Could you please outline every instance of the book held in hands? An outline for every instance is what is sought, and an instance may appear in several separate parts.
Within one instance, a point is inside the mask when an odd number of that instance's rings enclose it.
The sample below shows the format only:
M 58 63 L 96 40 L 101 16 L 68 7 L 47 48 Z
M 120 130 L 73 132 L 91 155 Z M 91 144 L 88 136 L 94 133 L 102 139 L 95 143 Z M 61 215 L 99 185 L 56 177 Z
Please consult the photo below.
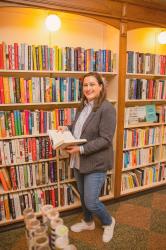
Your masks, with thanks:
M 79 145 L 84 143 L 88 140 L 84 139 L 76 139 L 69 130 L 65 131 L 61 132 L 63 131 L 53 130 L 48 130 L 48 134 L 52 144 L 53 149 L 55 149 L 59 147 L 64 148 L 65 148 L 72 145 Z

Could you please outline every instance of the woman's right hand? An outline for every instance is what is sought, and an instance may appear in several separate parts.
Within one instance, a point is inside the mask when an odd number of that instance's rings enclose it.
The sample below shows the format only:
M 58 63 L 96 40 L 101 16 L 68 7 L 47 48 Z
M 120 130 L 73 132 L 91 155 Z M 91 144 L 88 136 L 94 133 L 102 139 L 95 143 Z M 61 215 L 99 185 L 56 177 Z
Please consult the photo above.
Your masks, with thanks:
M 57 130 L 63 132 L 69 129 L 68 128 L 67 126 L 66 126 L 58 126 Z

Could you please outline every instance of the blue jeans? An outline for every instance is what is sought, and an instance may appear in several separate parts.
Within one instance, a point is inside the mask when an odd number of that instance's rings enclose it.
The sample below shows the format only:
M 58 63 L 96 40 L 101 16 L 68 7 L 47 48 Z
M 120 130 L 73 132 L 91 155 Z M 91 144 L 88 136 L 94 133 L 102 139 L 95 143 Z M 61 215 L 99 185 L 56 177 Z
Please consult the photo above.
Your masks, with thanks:
M 104 225 L 109 225 L 112 223 L 112 219 L 105 207 L 103 203 L 99 200 L 101 189 L 105 181 L 106 177 L 106 172 L 97 172 L 86 174 L 80 174 L 79 170 L 75 169 L 74 170 L 74 174 L 77 181 L 77 184 L 79 192 L 84 215 L 84 219 L 87 223 L 93 220 L 93 212 L 99 218 L 103 226 Z

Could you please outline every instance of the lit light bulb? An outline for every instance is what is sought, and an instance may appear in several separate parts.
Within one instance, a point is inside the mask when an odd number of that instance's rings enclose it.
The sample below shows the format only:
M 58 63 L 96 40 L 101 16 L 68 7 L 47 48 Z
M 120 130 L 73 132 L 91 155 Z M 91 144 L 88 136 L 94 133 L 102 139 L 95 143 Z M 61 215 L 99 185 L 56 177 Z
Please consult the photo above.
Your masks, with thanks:
M 55 31 L 59 30 L 61 26 L 61 22 L 60 18 L 56 15 L 50 14 L 52 15 L 48 15 L 45 21 L 46 26 L 49 31 Z
M 160 44 L 166 44 L 166 31 L 161 32 L 158 36 L 158 40 Z

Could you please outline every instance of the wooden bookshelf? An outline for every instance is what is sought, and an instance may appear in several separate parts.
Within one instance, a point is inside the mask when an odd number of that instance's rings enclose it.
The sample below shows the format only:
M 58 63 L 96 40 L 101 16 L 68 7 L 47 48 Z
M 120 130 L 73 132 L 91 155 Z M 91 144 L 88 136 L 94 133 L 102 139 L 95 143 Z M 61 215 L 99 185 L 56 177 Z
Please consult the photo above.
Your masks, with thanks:
M 39 164 L 47 164 L 48 168 L 53 161 L 56 169 L 56 181 L 50 181 L 47 183 L 33 184 L 26 187 L 23 185 L 21 188 L 21 183 L 17 185 L 17 189 L 12 189 L 5 191 L 0 191 L 0 197 L 13 197 L 12 195 L 28 194 L 33 193 L 38 194 L 42 190 L 46 190 L 55 189 L 57 202 L 60 205 L 57 207 L 58 211 L 66 211 L 80 206 L 79 195 L 76 186 L 76 182 L 71 173 L 68 167 L 65 178 L 61 176 L 61 166 L 63 169 L 63 161 L 67 160 L 68 156 L 61 155 L 59 149 L 56 152 L 56 156 L 37 160 L 31 160 L 23 162 L 22 160 L 17 164 L 18 160 L 16 162 L 10 164 L 8 163 L 0 165 L 0 171 L 5 169 L 10 175 L 10 168 L 12 167 L 15 172 L 24 171 L 30 171 L 30 165 L 38 168 Z M 2 79 L 7 78 L 9 80 L 18 78 L 20 82 L 21 77 L 25 82 L 35 78 L 39 79 L 38 84 L 41 84 L 40 79 L 48 78 L 46 79 L 61 78 L 65 79 L 72 78 L 79 80 L 91 70 L 85 71 L 47 70 L 30 70 L 0 69 L 0 75 Z M 44 100 L 45 96 L 39 97 L 45 101 L 34 102 L 36 101 L 28 102 L 20 101 L 9 103 L 12 101 L 1 103 L 0 109 L 2 116 L 6 111 L 13 114 L 16 109 L 20 112 L 20 118 L 25 109 L 33 112 L 36 111 L 54 111 L 55 109 L 72 108 L 77 108 L 80 102 L 79 100 L 75 101 L 46 101 Z M 108 91 L 107 96 L 108 101 L 112 103 L 116 107 L 118 102 L 117 95 L 118 84 L 117 83 L 118 75 L 117 71 L 112 69 L 108 72 L 103 71 L 99 72 L 105 80 Z M 14 140 L 27 140 L 33 138 L 40 139 L 48 137 L 48 133 L 37 133 L 33 131 L 33 134 L 27 134 L 12 136 L 0 137 L 0 143 L 8 143 Z M 76 202 L 73 204 L 61 206 L 61 188 L 71 185 L 73 193 L 77 198 Z M 119 31 L 112 27 L 110 29 L 112 36 L 105 35 L 109 37 L 107 42 L 99 47 L 101 49 L 110 48 L 113 54 L 115 52 L 118 58 L 118 50 L 117 46 L 118 42 L 110 41 L 115 34 L 117 39 Z M 22 216 L 15 218 L 17 219 L 0 221 L 0 225 L 3 225 L 17 222 L 23 220 Z M 18 48 L 22 42 L 17 42 L 17 37 L 13 38 L 7 42 L 5 40 L 5 34 L 3 41 L 7 44 L 5 45 L 17 43 Z M 103 200 L 108 200 L 114 198 L 113 190 L 110 190 L 110 194 L 103 195 L 100 199 Z M 97 48 L 102 41 L 100 37 L 98 43 L 91 42 L 91 47 L 95 46 L 94 51 L 99 49 Z M 32 39 L 26 36 L 26 28 L 24 40 L 31 46 L 33 45 Z M 51 48 L 55 45 L 50 43 L 50 38 L 46 41 L 41 41 L 41 45 L 43 43 L 47 45 Z M 111 186 L 115 185 L 112 183 L 113 179 L 114 171 L 109 171 L 108 176 L 111 180 Z M 84 47 L 81 40 L 74 46 L 71 43 L 70 47 L 80 46 Z M 85 24 L 80 22 L 81 23 L 77 24 L 79 33 L 80 25 L 84 27 Z M 88 38 L 86 42 L 86 47 L 89 49 Z M 100 26 L 95 33 L 97 37 Z M 62 48 L 61 43 L 57 47 Z M 16 33 L 18 32 L 16 27 L 15 29 Z M 63 48 L 67 45 L 63 44 Z M 113 53 L 114 48 L 117 48 L 114 52 Z M 38 88 L 42 89 L 42 85 Z M 43 94 L 43 90 L 39 91 Z M 112 61 L 114 55 L 112 54 Z M 40 44 L 36 44 L 38 47 Z M 72 42 L 73 38 L 70 39 Z M 85 22 L 86 18 L 84 18 Z M 41 213 L 37 213 L 37 215 Z
M 126 70 L 129 71 L 133 70 L 133 73 L 126 73 L 125 86 L 126 87 L 124 95 L 125 95 L 124 108 L 130 109 L 132 107 L 136 107 L 142 106 L 143 109 L 147 105 L 152 105 L 164 107 L 166 103 L 166 98 L 164 93 L 163 95 L 163 99 L 159 98 L 162 92 L 165 93 L 166 83 L 166 71 L 164 71 L 162 64 L 155 64 L 155 63 L 148 68 L 147 64 L 147 60 L 155 62 L 159 59 L 161 63 L 162 55 L 166 55 L 166 51 L 160 49 L 158 44 L 154 51 L 151 44 L 147 45 L 146 41 L 146 34 L 151 30 L 148 28 L 142 28 L 142 34 L 140 30 L 127 31 L 127 44 L 126 48 L 127 56 L 127 61 Z M 159 122 L 145 122 L 133 123 L 126 125 L 127 121 L 125 120 L 124 130 L 127 130 L 125 135 L 124 140 L 130 139 L 134 145 L 137 141 L 136 134 L 141 140 L 145 139 L 145 132 L 146 134 L 146 140 L 152 140 L 152 136 L 157 135 L 159 137 L 155 143 L 151 144 L 148 143 L 144 145 L 131 147 L 130 146 L 123 148 L 124 164 L 122 168 L 121 196 L 138 192 L 165 184 L 165 177 L 163 174 L 165 166 L 166 167 L 162 161 L 161 155 L 162 149 L 163 127 L 164 127 L 163 122 L 161 119 L 164 115 L 159 112 Z M 165 73 L 156 73 L 148 74 L 137 72 L 140 71 L 145 72 L 149 71 L 154 72 L 160 71 Z M 137 36 L 142 37 L 142 43 L 137 43 Z M 153 154 L 153 161 L 150 160 L 150 154 Z M 139 184 L 142 183 L 150 183 L 152 184 L 141 185 Z M 152 93 L 155 98 L 149 98 Z M 125 141 L 123 145 L 127 145 Z M 149 154 L 149 159 L 146 158 Z M 159 90 L 159 83 L 161 84 Z M 140 89 L 141 85 L 143 89 Z M 133 138 L 130 138 L 132 134 Z M 126 142 L 130 145 L 130 142 Z

